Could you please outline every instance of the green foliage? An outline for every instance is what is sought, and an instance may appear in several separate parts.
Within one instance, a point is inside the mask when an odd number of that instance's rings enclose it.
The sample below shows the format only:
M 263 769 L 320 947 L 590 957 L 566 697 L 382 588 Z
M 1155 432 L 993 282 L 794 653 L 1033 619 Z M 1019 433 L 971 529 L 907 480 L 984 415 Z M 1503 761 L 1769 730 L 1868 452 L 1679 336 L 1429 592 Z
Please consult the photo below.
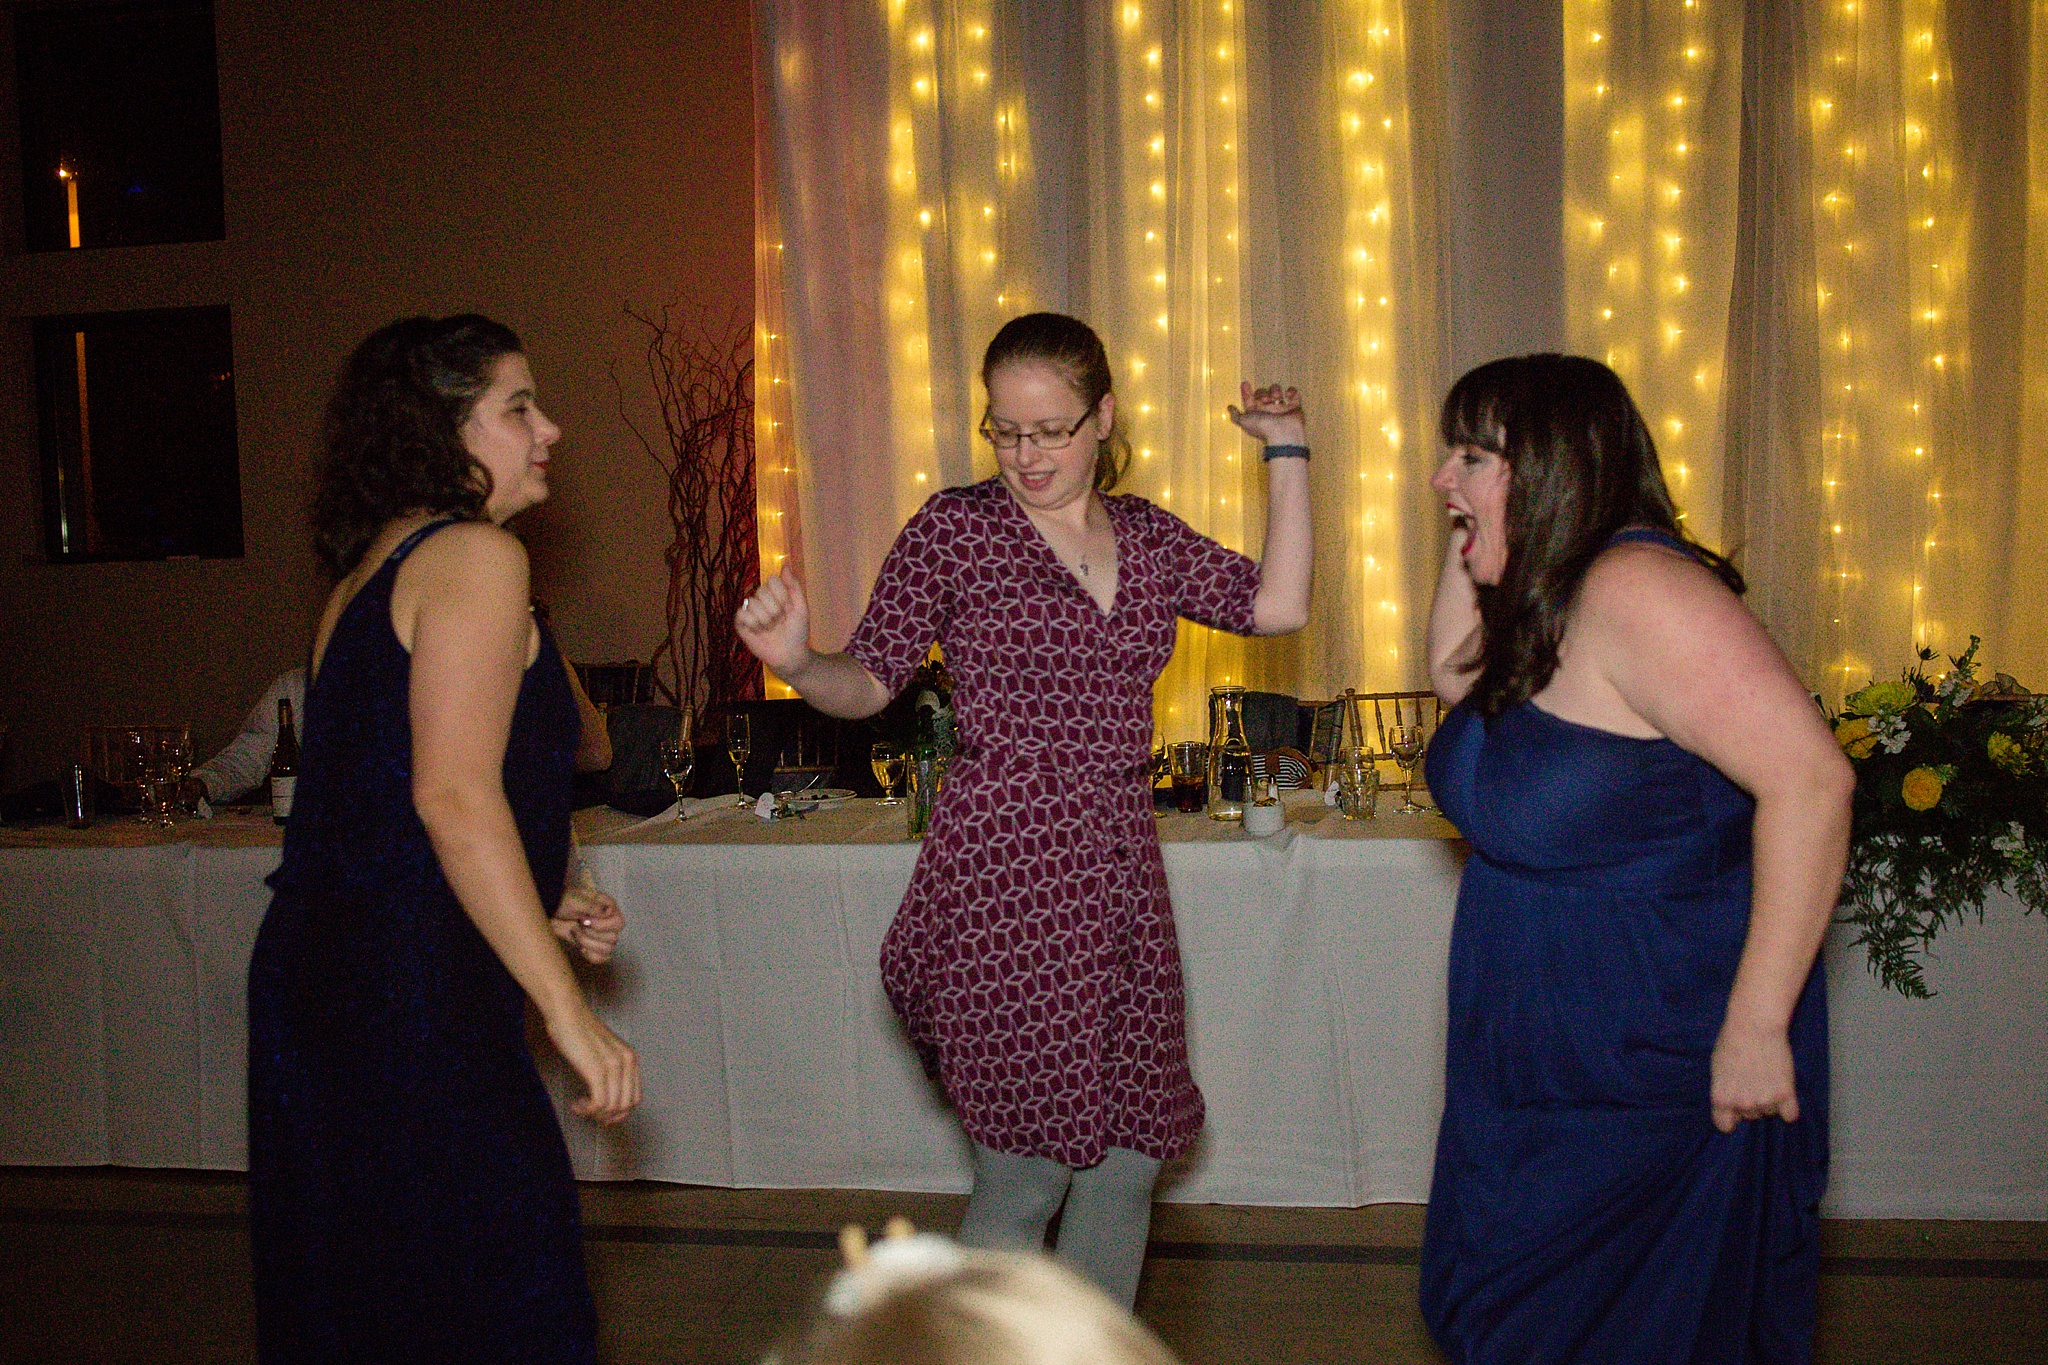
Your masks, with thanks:
M 1928 997 L 1920 956 L 1944 928 L 1973 914 L 1981 923 L 1985 896 L 2001 884 L 2030 911 L 2048 911 L 2048 699 L 2030 696 L 2003 674 L 1986 684 L 1976 681 L 1977 636 L 1967 651 L 1951 659 L 1952 671 L 1938 680 L 1927 677 L 1928 649 L 1899 681 L 1875 684 L 1847 697 L 1835 731 L 1856 772 L 1852 837 L 1839 918 L 1857 927 L 1856 943 L 1866 947 L 1871 969 L 1884 985 L 1914 999 Z

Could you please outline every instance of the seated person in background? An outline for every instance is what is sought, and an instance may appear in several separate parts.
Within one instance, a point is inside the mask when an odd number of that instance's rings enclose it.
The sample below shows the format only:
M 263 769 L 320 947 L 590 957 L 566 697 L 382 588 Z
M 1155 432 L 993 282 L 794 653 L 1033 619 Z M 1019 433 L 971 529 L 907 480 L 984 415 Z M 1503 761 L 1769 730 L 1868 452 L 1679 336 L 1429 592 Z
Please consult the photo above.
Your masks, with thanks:
M 564 660 L 579 720 L 579 738 L 574 760 L 576 771 L 580 773 L 598 772 L 611 767 L 614 757 L 605 716 L 591 700 L 575 666 Z M 553 629 L 549 607 L 538 599 L 534 599 L 531 607 L 533 615 L 542 626 Z
M 274 679 L 246 717 L 237 736 L 217 754 L 191 771 L 191 779 L 203 786 L 206 798 L 213 804 L 233 803 L 258 794 L 267 778 L 277 737 L 279 699 L 290 700 L 295 725 L 302 725 L 306 678 L 305 667 L 294 667 Z
M 907 1361 L 942 1365 L 1179 1365 L 1176 1357 L 1154 1334 L 1087 1281 L 1045 1255 L 964 1248 L 944 1237 L 911 1233 L 904 1227 L 869 1249 L 855 1227 L 842 1232 L 842 1248 L 851 1264 L 832 1279 L 816 1321 L 781 1348 L 769 1351 L 763 1365 L 893 1365 Z

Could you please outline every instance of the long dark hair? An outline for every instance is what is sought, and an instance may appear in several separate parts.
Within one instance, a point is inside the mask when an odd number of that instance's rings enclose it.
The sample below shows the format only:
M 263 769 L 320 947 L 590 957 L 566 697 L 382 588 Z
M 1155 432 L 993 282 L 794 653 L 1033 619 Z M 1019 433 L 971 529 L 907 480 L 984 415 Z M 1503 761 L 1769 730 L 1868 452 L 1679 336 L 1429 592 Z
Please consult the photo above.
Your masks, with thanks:
M 1541 354 L 1493 361 L 1467 372 L 1453 387 L 1442 406 L 1441 433 L 1446 446 L 1470 445 L 1496 453 L 1510 466 L 1505 514 L 1506 562 L 1499 583 L 1476 588 L 1484 641 L 1469 699 L 1482 714 L 1494 716 L 1540 692 L 1554 674 L 1567 620 L 1586 572 L 1616 532 L 1628 527 L 1652 527 L 1680 541 L 1738 595 L 1745 590 L 1742 577 L 1729 561 L 1687 537 L 1664 479 L 1651 434 L 1620 378 L 1605 365 L 1583 357 Z
M 1057 366 L 1064 371 L 1092 414 L 1103 398 L 1112 392 L 1111 373 L 1102 341 L 1088 324 L 1064 314 L 1041 312 L 1016 317 L 999 330 L 986 349 L 980 373 L 985 390 L 993 373 L 1003 365 L 1033 360 Z M 1109 492 L 1120 480 L 1130 461 L 1130 446 L 1120 413 L 1114 419 L 1109 433 L 1098 445 L 1093 485 L 1097 491 Z
M 336 577 L 352 571 L 381 527 L 393 518 L 413 510 L 480 518 L 492 488 L 489 473 L 471 457 L 460 433 L 497 360 L 523 349 L 514 331 L 481 315 L 464 314 L 441 319 L 418 317 L 391 322 L 364 339 L 345 364 L 324 416 L 324 452 L 312 511 L 317 550 Z

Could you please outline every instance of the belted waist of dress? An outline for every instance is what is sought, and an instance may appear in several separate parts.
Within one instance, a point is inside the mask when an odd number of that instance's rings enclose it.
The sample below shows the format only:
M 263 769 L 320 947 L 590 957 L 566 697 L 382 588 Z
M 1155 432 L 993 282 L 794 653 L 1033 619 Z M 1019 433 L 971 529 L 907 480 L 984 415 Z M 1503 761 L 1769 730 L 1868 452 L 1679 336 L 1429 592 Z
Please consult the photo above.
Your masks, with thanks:
M 1491 858 L 1478 848 L 1473 849 L 1474 859 L 1518 880 L 1557 887 L 1657 898 L 1686 896 L 1731 875 L 1747 874 L 1747 840 L 1739 847 L 1700 849 L 1663 867 L 1593 863 L 1568 867 L 1542 867 Z
M 1070 781 L 1097 784 L 1141 780 L 1149 777 L 1152 771 L 1150 761 L 1114 766 L 1104 766 L 1072 761 L 1038 746 L 996 748 L 991 746 L 963 746 L 955 751 L 955 761 L 967 761 L 994 771 L 1029 771 L 1047 773 Z

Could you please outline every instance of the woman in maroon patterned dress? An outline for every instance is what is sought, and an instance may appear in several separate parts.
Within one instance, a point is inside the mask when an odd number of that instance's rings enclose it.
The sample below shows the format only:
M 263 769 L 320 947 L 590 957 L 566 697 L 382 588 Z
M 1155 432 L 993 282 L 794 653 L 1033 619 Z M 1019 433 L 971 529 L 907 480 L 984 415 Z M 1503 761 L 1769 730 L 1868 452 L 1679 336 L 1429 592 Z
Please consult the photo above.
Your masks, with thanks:
M 1266 444 L 1270 508 L 1262 563 L 1224 548 L 1136 495 L 1109 495 L 1126 456 L 1102 343 L 1084 323 L 1054 313 L 1016 318 L 990 344 L 981 370 L 989 401 L 981 432 L 995 447 L 999 476 L 933 496 L 898 536 L 846 652 L 813 652 L 803 589 L 789 572 L 768 579 L 738 611 L 737 628 L 753 652 L 819 709 L 847 718 L 875 714 L 901 689 L 937 639 L 953 679 L 961 741 L 903 904 L 882 946 L 882 977 L 893 1007 L 975 1143 L 976 1183 L 959 1236 L 975 1246 L 1042 1245 L 1049 1219 L 1065 1204 L 1057 1250 L 1128 1305 L 1135 1297 L 1158 1165 L 1189 1150 L 1203 1122 L 1203 1102 L 1188 1067 L 1180 961 L 1150 798 L 1152 685 L 1172 655 L 1178 617 L 1241 634 L 1281 634 L 1306 624 L 1311 569 L 1308 458 L 1302 410 L 1293 389 L 1245 387 L 1233 421 Z

